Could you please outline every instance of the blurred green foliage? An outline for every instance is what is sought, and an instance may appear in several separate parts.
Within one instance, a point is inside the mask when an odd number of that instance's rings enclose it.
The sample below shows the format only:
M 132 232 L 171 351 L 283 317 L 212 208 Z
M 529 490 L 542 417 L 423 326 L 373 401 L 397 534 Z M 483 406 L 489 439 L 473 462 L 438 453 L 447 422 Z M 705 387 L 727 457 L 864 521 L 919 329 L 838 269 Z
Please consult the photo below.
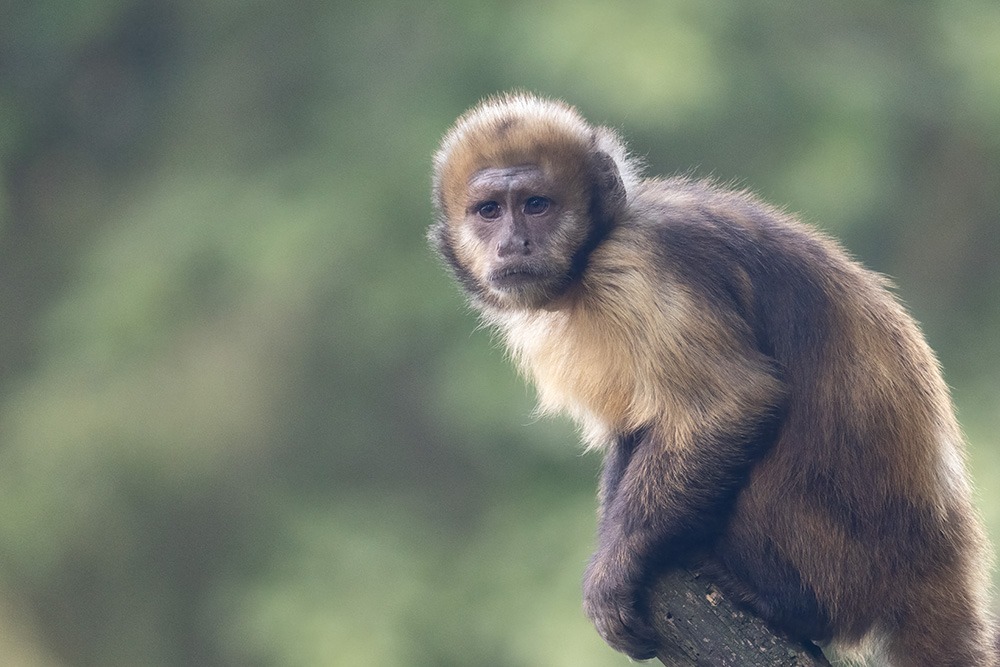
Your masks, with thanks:
M 422 240 L 429 217 L 429 155 L 453 118 L 483 95 L 515 86 L 564 97 L 595 121 L 620 126 L 654 173 L 693 172 L 743 184 L 830 230 L 870 266 L 892 275 L 941 356 L 970 437 L 973 470 L 994 538 L 1000 534 L 1000 125 L 1000 8 L 994 0 L 713 3 L 644 1 L 614 5 L 588 0 L 405 3 L 153 0 L 15 1 L 4 5 L 0 41 L 0 656 L 16 665 L 623 665 L 625 660 L 604 647 L 579 611 L 579 580 L 592 542 L 596 456 L 581 457 L 570 424 L 532 417 L 532 397 L 476 322 Z

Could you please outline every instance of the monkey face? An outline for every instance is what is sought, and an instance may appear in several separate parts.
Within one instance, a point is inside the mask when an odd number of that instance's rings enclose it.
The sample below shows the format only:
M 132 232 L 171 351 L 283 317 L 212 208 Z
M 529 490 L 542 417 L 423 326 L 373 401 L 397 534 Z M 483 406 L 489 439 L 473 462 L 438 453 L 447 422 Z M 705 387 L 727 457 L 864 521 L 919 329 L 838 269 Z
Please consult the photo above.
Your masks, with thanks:
M 491 167 L 478 170 L 469 180 L 459 220 L 455 221 L 456 257 L 472 275 L 486 299 L 503 308 L 537 308 L 549 304 L 563 293 L 570 281 L 572 257 L 584 237 L 581 228 L 585 223 L 577 213 L 580 201 L 537 165 L 520 165 L 511 167 Z
M 589 125 L 569 106 L 524 95 L 513 95 L 487 101 L 464 115 L 446 135 L 434 159 L 434 201 L 438 217 L 428 236 L 477 307 L 501 311 L 557 308 L 581 274 L 589 254 L 609 230 L 617 214 L 624 208 L 626 188 L 618 165 L 627 166 L 624 146 L 612 131 Z

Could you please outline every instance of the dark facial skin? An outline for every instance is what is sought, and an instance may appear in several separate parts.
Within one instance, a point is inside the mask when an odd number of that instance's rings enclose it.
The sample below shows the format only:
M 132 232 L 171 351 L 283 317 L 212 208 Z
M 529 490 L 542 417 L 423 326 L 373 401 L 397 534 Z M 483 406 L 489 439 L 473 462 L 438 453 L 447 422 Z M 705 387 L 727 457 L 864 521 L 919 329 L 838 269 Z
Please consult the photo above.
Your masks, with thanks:
M 556 188 L 549 183 L 541 168 L 533 165 L 522 165 L 508 168 L 487 168 L 478 172 L 470 179 L 468 187 L 468 204 L 465 213 L 467 223 L 473 232 L 490 250 L 486 271 L 482 278 L 489 289 L 507 305 L 537 307 L 556 297 L 565 285 L 568 266 L 563 249 L 559 248 L 560 230 L 565 222 L 562 204 Z

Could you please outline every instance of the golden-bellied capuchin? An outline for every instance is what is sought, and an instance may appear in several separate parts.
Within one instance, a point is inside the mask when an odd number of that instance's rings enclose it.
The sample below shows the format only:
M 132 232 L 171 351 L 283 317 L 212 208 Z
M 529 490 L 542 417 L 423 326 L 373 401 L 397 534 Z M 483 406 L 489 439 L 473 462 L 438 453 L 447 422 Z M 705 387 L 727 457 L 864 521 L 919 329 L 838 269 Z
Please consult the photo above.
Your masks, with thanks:
M 723 590 L 778 629 L 841 651 L 877 655 L 897 667 L 986 667 L 1000 665 L 988 603 L 988 549 L 964 467 L 963 440 L 939 366 L 914 321 L 887 288 L 887 280 L 855 263 L 834 241 L 748 194 L 687 178 L 644 178 L 615 131 L 589 124 L 570 106 L 523 93 L 485 100 L 457 120 L 434 157 L 433 195 L 437 216 L 429 237 L 484 320 L 499 331 L 517 364 L 537 385 L 542 409 L 566 411 L 579 423 L 589 446 L 604 451 L 597 548 L 584 577 L 584 609 L 608 644 L 639 660 L 654 656 L 657 638 L 649 622 L 646 595 L 655 573 L 673 565 L 696 563 L 708 570 Z

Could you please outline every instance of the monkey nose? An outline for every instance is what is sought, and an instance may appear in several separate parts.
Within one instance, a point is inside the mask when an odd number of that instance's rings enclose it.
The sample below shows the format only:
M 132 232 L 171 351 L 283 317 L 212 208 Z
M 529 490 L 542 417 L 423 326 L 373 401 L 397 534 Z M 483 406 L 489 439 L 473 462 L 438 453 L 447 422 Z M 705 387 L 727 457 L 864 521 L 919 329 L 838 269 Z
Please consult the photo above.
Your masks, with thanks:
M 528 238 L 524 237 L 513 237 L 500 243 L 497 253 L 499 257 L 507 257 L 513 255 L 519 255 L 526 256 L 531 254 L 531 244 Z

